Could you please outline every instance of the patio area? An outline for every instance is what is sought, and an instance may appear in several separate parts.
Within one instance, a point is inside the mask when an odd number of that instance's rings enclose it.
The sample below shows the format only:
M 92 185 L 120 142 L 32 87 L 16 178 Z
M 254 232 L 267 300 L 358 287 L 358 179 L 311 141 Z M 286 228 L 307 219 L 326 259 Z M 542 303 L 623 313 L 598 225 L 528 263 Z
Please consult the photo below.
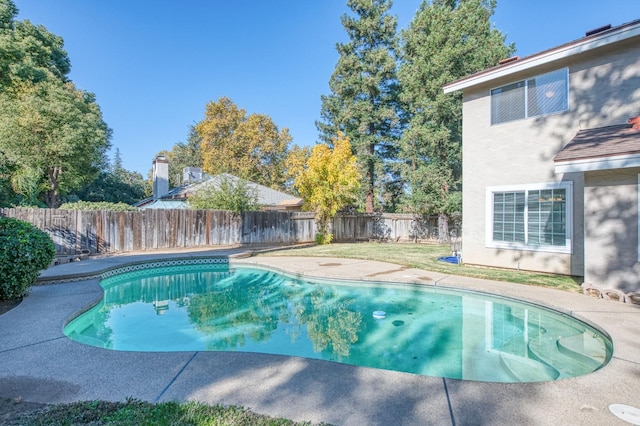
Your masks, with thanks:
M 640 341 L 636 332 L 640 327 L 640 307 L 556 290 L 446 275 L 380 262 L 346 259 L 251 256 L 249 250 L 234 248 L 99 257 L 52 267 L 40 274 L 42 285 L 35 286 L 19 306 L 0 316 L 0 398 L 19 398 L 28 402 L 57 403 L 97 399 L 119 401 L 131 397 L 154 402 L 196 400 L 201 402 L 240 405 L 262 414 L 339 425 L 509 424 L 530 425 L 570 424 L 591 425 L 627 425 L 608 410 L 611 403 L 640 407 Z M 588 322 L 611 335 L 614 347 L 613 357 L 607 366 L 589 375 L 550 382 L 516 384 L 463 381 L 366 368 L 302 358 L 239 352 L 177 352 L 155 353 L 112 351 L 79 344 L 65 337 L 62 330 L 68 320 L 100 298 L 102 293 L 97 276 L 104 271 L 129 264 L 161 260 L 188 259 L 208 256 L 229 256 L 231 264 L 262 265 L 299 276 L 413 283 L 474 290 L 509 296 L 554 308 Z

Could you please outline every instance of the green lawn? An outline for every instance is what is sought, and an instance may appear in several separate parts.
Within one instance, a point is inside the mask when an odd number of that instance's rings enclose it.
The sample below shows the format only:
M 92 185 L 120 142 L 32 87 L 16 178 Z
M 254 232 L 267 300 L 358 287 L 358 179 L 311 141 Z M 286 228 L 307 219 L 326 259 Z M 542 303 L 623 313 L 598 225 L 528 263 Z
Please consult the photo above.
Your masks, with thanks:
M 409 267 L 448 274 L 511 282 L 521 284 L 550 287 L 572 292 L 581 292 L 580 284 L 581 280 L 576 277 L 539 273 L 451 264 L 437 261 L 439 257 L 452 255 L 448 245 L 417 244 L 374 243 L 339 243 L 326 245 L 319 245 L 297 248 L 288 248 L 262 253 L 266 256 L 291 256 L 334 257 L 351 258 L 389 262 Z
M 294 422 L 287 419 L 270 417 L 256 414 L 241 407 L 216 405 L 212 406 L 194 402 L 181 403 L 169 402 L 154 404 L 133 399 L 123 402 L 90 401 L 56 405 L 31 413 L 25 413 L 8 424 L 39 426 L 66 425 L 116 425 L 120 426 L 155 425 L 183 425 L 206 426 L 211 425 L 256 426 L 278 426 L 311 425 L 311 423 Z

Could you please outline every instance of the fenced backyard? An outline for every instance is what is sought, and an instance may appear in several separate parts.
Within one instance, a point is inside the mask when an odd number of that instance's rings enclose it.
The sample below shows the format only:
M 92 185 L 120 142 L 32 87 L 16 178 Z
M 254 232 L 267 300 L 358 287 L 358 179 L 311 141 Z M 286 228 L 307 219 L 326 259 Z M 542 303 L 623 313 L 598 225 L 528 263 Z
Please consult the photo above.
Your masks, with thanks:
M 133 212 L 11 208 L 0 210 L 0 216 L 12 217 L 26 221 L 48 233 L 55 242 L 57 255 L 72 255 L 84 252 L 89 255 L 151 250 L 229 245 L 285 245 L 314 242 L 316 231 L 313 212 L 245 212 L 235 215 L 228 211 L 173 209 L 149 209 Z M 334 242 L 362 241 L 424 242 L 437 240 L 437 217 L 424 218 L 409 214 L 341 214 L 336 217 L 333 223 Z

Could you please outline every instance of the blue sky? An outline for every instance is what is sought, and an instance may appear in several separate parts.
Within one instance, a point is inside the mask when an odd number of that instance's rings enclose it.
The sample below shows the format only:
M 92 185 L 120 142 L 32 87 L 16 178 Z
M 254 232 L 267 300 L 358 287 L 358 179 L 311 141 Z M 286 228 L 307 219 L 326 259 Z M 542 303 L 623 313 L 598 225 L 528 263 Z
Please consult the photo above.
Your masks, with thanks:
M 112 146 L 120 150 L 125 168 L 147 175 L 155 153 L 187 139 L 189 127 L 202 119 L 207 102 L 226 96 L 249 113 L 268 114 L 279 127 L 289 127 L 294 144 L 313 145 L 317 139 L 316 121 L 320 115 L 320 95 L 329 93 L 328 82 L 338 57 L 334 44 L 346 40 L 346 34 L 340 22 L 340 16 L 348 11 L 345 0 L 194 0 L 186 2 L 162 0 L 14 0 L 19 10 L 18 20 L 27 19 L 62 37 L 72 65 L 70 77 L 79 88 L 95 93 L 105 120 L 113 131 Z M 583 37 L 586 31 L 607 24 L 617 25 L 637 19 L 637 0 L 583 0 L 578 3 L 567 0 L 500 0 L 491 22 L 507 36 L 507 41 L 515 43 L 518 55 L 525 56 Z M 407 28 L 422 0 L 395 0 L 391 13 L 398 16 L 400 30 Z

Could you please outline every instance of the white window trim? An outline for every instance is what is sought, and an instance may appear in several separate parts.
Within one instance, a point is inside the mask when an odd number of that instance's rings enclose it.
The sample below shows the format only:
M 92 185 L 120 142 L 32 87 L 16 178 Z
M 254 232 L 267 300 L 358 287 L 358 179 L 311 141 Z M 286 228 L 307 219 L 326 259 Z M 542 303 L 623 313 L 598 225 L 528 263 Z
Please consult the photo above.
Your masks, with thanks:
M 564 181 L 562 182 L 497 186 L 486 187 L 485 216 L 485 246 L 488 248 L 495 248 L 513 250 L 562 253 L 572 254 L 573 218 L 573 181 Z M 566 235 L 565 246 L 540 246 L 511 242 L 493 241 L 493 194 L 497 192 L 508 192 L 538 190 L 544 190 L 547 189 L 566 189 Z M 640 184 L 640 174 L 639 176 L 639 186 Z
M 517 119 L 496 123 L 492 123 L 493 113 L 492 107 L 490 109 L 489 122 L 491 126 L 497 126 L 518 121 L 548 116 L 562 113 L 570 110 L 570 87 L 569 80 L 570 76 L 568 67 L 556 69 L 556 71 L 564 70 L 566 76 L 565 80 L 566 84 L 565 88 L 567 96 L 567 109 L 531 116 L 530 117 L 528 109 L 528 80 L 535 78 L 542 75 L 548 74 L 554 71 L 549 71 L 541 74 L 537 74 L 527 78 L 499 86 L 493 87 L 489 89 L 489 102 L 492 103 L 492 94 L 493 90 L 499 89 L 509 85 L 521 82 L 525 82 L 524 88 L 525 100 L 524 104 L 525 110 L 525 117 Z

